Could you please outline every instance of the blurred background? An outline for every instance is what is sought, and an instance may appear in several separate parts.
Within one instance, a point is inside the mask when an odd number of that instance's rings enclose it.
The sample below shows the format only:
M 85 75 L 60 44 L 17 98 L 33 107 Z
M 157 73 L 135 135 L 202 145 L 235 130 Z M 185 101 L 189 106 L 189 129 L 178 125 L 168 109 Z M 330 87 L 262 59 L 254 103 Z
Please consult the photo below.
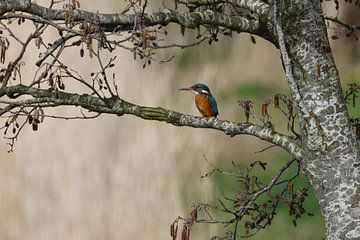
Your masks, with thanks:
M 170 239 L 169 226 L 177 216 L 189 216 L 193 202 L 215 203 L 223 191 L 230 196 L 235 194 L 237 182 L 217 174 L 210 178 L 200 178 L 206 173 L 212 170 L 214 166 L 230 170 L 232 160 L 245 168 L 253 161 L 260 160 L 268 164 L 268 170 L 262 173 L 267 180 L 291 157 L 286 152 L 273 148 L 261 153 L 254 153 L 270 145 L 253 137 L 239 136 L 232 138 L 213 130 L 176 127 L 160 122 L 146 121 L 130 116 L 122 117 L 103 115 L 95 120 L 67 120 L 46 119 L 37 132 L 33 132 L 30 127 L 25 128 L 15 145 L 14 152 L 8 153 L 7 139 L 0 140 L 1 157 L 0 162 L 0 239 L 54 240 L 119 239 Z M 260 115 L 261 102 L 277 93 L 289 94 L 278 51 L 269 43 L 256 37 L 256 44 L 252 43 L 248 34 L 235 34 L 232 38 L 219 37 L 221 41 L 182 50 L 176 49 L 160 52 L 159 58 L 165 58 L 175 55 L 175 59 L 169 63 L 161 64 L 152 63 L 143 70 L 141 60 L 133 61 L 133 55 L 125 51 L 116 51 L 116 78 L 120 97 L 136 104 L 151 106 L 160 106 L 193 115 L 199 115 L 194 105 L 193 94 L 176 90 L 199 82 L 208 84 L 217 100 L 221 119 L 245 121 L 244 113 L 237 103 L 238 99 L 254 101 L 254 110 Z M 280 204 L 278 214 L 271 226 L 257 234 L 253 239 L 320 239 L 324 237 L 324 224 L 315 198 L 312 192 L 305 203 L 306 210 L 315 216 L 302 216 L 294 227 L 286 204 Z M 359 82 L 360 71 L 359 54 L 359 42 L 343 37 L 331 43 L 344 88 L 348 82 Z M 82 58 L 72 49 L 60 58 L 86 77 L 90 77 L 90 71 L 99 70 L 95 59 Z M 80 1 L 81 9 L 111 13 L 123 10 L 124 1 Z M 192 239 L 208 239 L 212 236 L 226 232 L 222 226 L 196 224 L 192 230 Z M 24 59 L 23 78 L 33 78 L 38 51 L 28 51 Z M 185 43 L 195 36 L 195 32 L 186 30 L 185 38 L 181 36 L 179 28 L 170 26 L 168 42 Z M 360 23 L 353 6 L 343 5 L 342 17 Z M 58 108 L 51 111 L 52 114 L 65 115 L 79 114 L 79 109 Z M 274 113 L 273 122 L 277 130 L 286 130 L 286 120 Z M 296 184 L 306 187 L 307 181 L 303 176 Z M 11 47 L 9 55 L 16 56 L 18 49 Z M 49 34 L 48 40 L 53 42 L 56 35 Z M 104 52 L 105 59 L 114 56 Z M 48 5 L 47 1 L 37 1 L 41 4 Z M 333 11 L 334 6 L 330 5 L 328 11 Z M 360 110 L 350 109 L 353 114 Z

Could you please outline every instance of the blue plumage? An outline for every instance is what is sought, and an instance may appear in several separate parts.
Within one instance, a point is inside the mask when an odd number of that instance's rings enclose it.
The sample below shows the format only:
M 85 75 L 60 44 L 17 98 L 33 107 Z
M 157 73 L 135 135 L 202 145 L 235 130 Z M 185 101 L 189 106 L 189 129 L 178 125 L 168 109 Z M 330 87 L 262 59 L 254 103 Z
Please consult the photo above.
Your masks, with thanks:
M 206 91 L 210 94 L 210 90 L 208 86 L 207 85 L 200 83 L 196 83 L 198 84 L 194 84 L 191 88 L 195 91 L 199 91 L 200 94 L 201 92 L 201 90 L 205 90 Z
M 217 106 L 217 103 L 215 99 L 211 94 L 209 91 L 208 100 L 210 105 L 213 109 L 217 116 L 219 114 Z

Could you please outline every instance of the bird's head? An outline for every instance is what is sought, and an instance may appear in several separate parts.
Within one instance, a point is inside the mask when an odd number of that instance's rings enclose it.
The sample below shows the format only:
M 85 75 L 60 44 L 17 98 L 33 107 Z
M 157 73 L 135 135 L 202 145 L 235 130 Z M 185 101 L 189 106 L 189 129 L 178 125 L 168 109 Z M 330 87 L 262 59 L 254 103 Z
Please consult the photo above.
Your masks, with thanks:
M 192 90 L 196 92 L 194 93 L 201 94 L 210 94 L 210 90 L 208 86 L 204 84 L 200 83 L 197 83 L 195 84 L 190 87 L 185 88 L 181 88 L 178 90 Z

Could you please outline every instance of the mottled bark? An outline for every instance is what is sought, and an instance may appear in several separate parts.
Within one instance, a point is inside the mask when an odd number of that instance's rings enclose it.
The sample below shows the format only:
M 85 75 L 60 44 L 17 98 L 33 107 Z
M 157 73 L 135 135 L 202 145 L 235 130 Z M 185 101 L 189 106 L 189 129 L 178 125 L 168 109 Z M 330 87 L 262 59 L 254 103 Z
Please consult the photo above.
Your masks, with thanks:
M 325 219 L 327 236 L 328 239 L 360 239 L 360 201 L 359 192 L 360 180 L 359 175 L 360 169 L 359 152 L 354 133 L 351 128 L 344 98 L 342 92 L 338 73 L 327 37 L 327 32 L 320 1 L 306 1 L 300 0 L 288 5 L 284 2 L 280 7 L 282 29 L 284 33 L 287 49 L 290 57 L 293 79 L 288 78 L 293 97 L 297 102 L 300 115 L 300 122 L 302 131 L 301 136 L 303 152 L 303 169 L 308 177 L 316 193 Z
M 209 5 L 220 3 L 229 3 L 236 7 L 247 9 L 256 13 L 260 15 L 264 15 L 268 14 L 270 10 L 270 6 L 266 3 L 262 1 L 258 0 L 180 0 L 177 2 L 183 3 L 190 7 L 192 6 L 196 6 Z
M 162 25 L 166 25 L 170 23 L 176 23 L 188 28 L 195 28 L 201 25 L 221 26 L 236 31 L 246 32 L 258 35 L 264 35 L 265 39 L 272 40 L 270 32 L 266 31 L 266 35 L 263 34 L 264 30 L 264 26 L 260 26 L 259 21 L 251 21 L 243 17 L 235 17 L 208 10 L 204 12 L 181 12 L 170 9 L 162 9 L 157 12 L 140 14 L 120 14 L 116 13 L 110 14 L 97 13 L 76 9 L 73 12 L 74 20 L 79 22 L 91 19 L 97 20 L 100 26 L 106 31 L 112 31 L 129 30 L 133 29 L 134 24 L 141 22 L 147 26 Z M 0 16 L 5 14 L 5 13 L 17 11 L 25 12 L 39 17 L 38 21 L 45 20 L 49 20 L 53 21 L 60 20 L 66 20 L 67 11 L 63 9 L 50 9 L 39 5 L 30 1 L 18 0 L 6 0 L 0 3 Z
M 219 130 L 230 136 L 243 135 L 251 135 L 279 146 L 287 151 L 297 159 L 301 159 L 302 153 L 298 141 L 290 137 L 281 134 L 267 127 L 249 123 L 240 123 L 212 118 L 205 118 L 182 114 L 172 110 L 158 107 L 156 108 L 152 107 L 140 106 L 121 99 L 119 97 L 105 98 L 100 98 L 84 94 L 80 95 L 75 93 L 68 93 L 60 91 L 44 90 L 21 85 L 11 87 L 7 87 L 0 90 L 0 98 L 5 95 L 11 98 L 22 96 L 30 96 L 34 98 L 29 100 L 20 100 L 9 105 L 9 108 L 0 109 L 0 116 L 13 108 L 20 106 L 41 106 L 45 107 L 49 106 L 53 107 L 63 105 L 79 106 L 90 111 L 100 113 L 114 114 L 120 116 L 127 114 L 136 116 L 148 120 L 153 120 L 162 121 L 177 126 L 186 126 L 196 128 L 205 128 Z

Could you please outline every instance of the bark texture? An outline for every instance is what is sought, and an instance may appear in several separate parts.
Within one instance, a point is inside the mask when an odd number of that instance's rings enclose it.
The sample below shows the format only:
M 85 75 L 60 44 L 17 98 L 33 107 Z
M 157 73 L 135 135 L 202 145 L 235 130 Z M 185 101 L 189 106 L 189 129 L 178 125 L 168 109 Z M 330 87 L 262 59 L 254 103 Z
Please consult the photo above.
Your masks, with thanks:
M 100 113 L 114 114 L 120 116 L 128 114 L 148 120 L 153 120 L 162 121 L 177 126 L 186 126 L 196 128 L 205 128 L 218 130 L 223 132 L 228 135 L 233 136 L 245 134 L 254 136 L 277 145 L 286 150 L 297 159 L 301 159 L 302 153 L 299 142 L 295 139 L 279 133 L 268 127 L 250 123 L 240 123 L 212 118 L 206 118 L 187 115 L 167 109 L 158 107 L 156 108 L 152 107 L 140 106 L 121 99 L 119 97 L 105 98 L 100 98 L 84 94 L 80 95 L 75 93 L 68 93 L 60 91 L 44 90 L 30 87 L 23 85 L 19 85 L 11 87 L 6 87 L 0 90 L 0 98 L 6 95 L 12 98 L 20 96 L 31 96 L 35 99 L 27 100 L 22 100 L 12 103 L 6 108 L 0 110 L 0 116 L 14 108 L 21 106 L 25 107 L 34 105 L 46 107 L 51 107 L 64 105 L 79 106 L 90 111 Z
M 350 124 L 345 101 L 342 93 L 339 76 L 327 37 L 327 32 L 320 1 L 304 1 L 300 0 L 289 4 L 284 1 L 279 5 L 287 50 L 289 54 L 294 79 L 289 82 L 293 97 L 297 102 L 300 115 L 300 122 L 302 131 L 303 167 L 315 191 L 325 219 L 327 236 L 328 239 L 360 239 L 360 206 L 359 189 L 360 183 L 359 174 L 360 170 L 358 146 Z
M 116 13 L 112 14 L 95 13 L 77 9 L 73 11 L 74 21 L 84 21 L 90 19 L 96 19 L 101 26 L 107 31 L 132 30 L 135 23 L 142 21 L 146 26 L 162 25 L 166 25 L 170 23 L 176 23 L 188 28 L 195 28 L 201 25 L 212 25 L 221 26 L 235 31 L 248 32 L 253 34 L 257 34 L 260 27 L 258 21 L 250 21 L 243 17 L 234 17 L 208 10 L 204 12 L 181 12 L 170 9 L 163 9 L 159 11 L 151 13 L 144 13 L 143 15 L 135 14 L 121 14 Z M 13 1 L 5 0 L 4 2 L 0 2 L 0 16 L 10 12 L 19 11 L 29 13 L 40 18 L 36 21 L 47 20 L 65 20 L 66 18 L 67 12 L 62 9 L 50 9 L 36 4 L 29 1 L 17 0 Z

